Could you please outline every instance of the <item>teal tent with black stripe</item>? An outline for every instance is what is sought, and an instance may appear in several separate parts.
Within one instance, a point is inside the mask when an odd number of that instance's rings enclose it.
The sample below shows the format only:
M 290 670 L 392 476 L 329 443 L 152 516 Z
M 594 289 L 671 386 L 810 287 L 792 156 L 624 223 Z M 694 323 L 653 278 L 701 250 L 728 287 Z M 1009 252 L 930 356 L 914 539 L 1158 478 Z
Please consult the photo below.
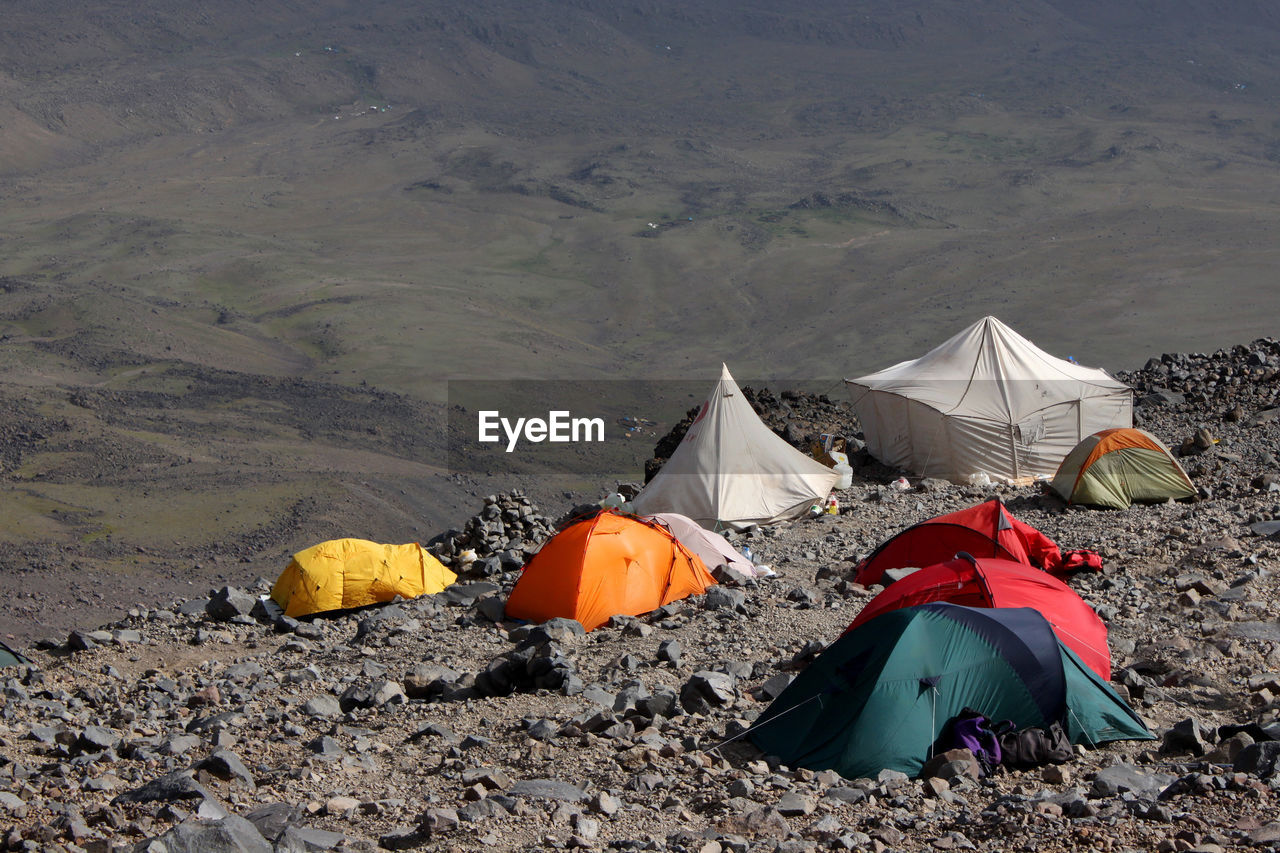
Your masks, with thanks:
M 747 736 L 764 752 L 776 755 L 786 764 L 818 770 L 831 768 L 847 778 L 874 777 L 885 767 L 918 776 L 947 722 L 968 707 L 994 720 L 1010 720 L 1020 729 L 1060 722 L 1073 743 L 1095 746 L 1113 740 L 1155 738 L 1129 706 L 1067 647 L 1060 643 L 1044 616 L 1032 608 L 973 608 L 939 602 L 886 612 L 847 633 L 825 650 L 754 722 Z
M 13 666 L 31 666 L 32 662 L 27 658 L 14 650 L 2 642 L 0 642 L 0 668 L 5 668 Z

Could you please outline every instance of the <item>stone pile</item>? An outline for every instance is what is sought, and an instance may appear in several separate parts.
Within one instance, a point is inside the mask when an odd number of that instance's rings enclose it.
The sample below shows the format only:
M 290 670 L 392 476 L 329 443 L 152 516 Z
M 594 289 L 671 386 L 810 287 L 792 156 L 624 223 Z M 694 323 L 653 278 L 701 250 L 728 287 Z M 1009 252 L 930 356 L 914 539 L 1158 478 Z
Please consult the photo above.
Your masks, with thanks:
M 1280 343 L 1268 337 L 1208 355 L 1199 353 L 1173 353 L 1150 359 L 1141 370 L 1119 373 L 1117 377 L 1135 389 L 1137 425 L 1161 436 L 1172 449 L 1184 456 L 1200 456 L 1211 450 L 1223 452 L 1222 438 L 1226 433 L 1247 435 L 1260 430 L 1265 432 L 1280 420 Z M 1275 452 L 1266 442 L 1242 442 L 1225 455 L 1219 454 L 1218 463 L 1244 462 L 1247 467 L 1276 468 Z M 1223 464 L 1211 464 L 1206 470 L 1216 472 Z
M 772 431 L 801 451 L 808 453 L 821 444 L 823 433 L 844 438 L 851 455 L 862 448 L 856 437 L 860 431 L 850 403 L 838 397 L 835 401 L 827 395 L 788 390 L 776 394 L 768 388 L 755 389 L 749 385 L 740 390 L 755 412 Z M 645 463 L 645 482 L 649 481 L 676 449 L 701 408 L 695 407 L 664 436 L 656 443 L 653 457 Z M 837 394 L 845 394 L 842 388 Z
M 469 519 L 461 530 L 450 530 L 431 540 L 427 548 L 442 562 L 459 574 L 471 577 L 492 577 L 516 571 L 522 567 L 525 561 L 554 531 L 554 521 L 542 515 L 532 500 L 517 489 L 510 492 L 485 497 L 482 511 Z
M 1260 410 L 1280 405 L 1280 342 L 1264 337 L 1248 345 L 1240 345 L 1208 355 L 1200 353 L 1176 353 L 1150 359 L 1142 369 L 1118 374 L 1119 379 L 1134 388 L 1140 399 L 1150 405 L 1180 407 L 1185 411 L 1195 408 L 1228 416 L 1239 406 Z

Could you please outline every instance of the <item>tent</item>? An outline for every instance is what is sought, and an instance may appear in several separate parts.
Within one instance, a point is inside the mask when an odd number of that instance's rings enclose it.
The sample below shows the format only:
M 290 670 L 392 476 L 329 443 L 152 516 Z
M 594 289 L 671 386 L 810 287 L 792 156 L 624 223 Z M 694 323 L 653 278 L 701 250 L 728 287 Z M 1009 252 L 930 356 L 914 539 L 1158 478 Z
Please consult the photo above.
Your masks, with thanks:
M 1053 475 L 1062 459 L 1082 438 L 1101 429 L 1132 425 L 1132 391 L 1100 369 L 1089 368 L 1049 355 L 993 317 L 986 317 L 922 356 L 857 379 L 847 380 L 870 453 L 887 465 L 922 475 L 966 483 L 971 476 L 984 473 L 992 478 L 1009 479 Z
M 0 668 L 5 668 L 13 666 L 33 666 L 32 661 L 2 642 L 0 642 Z
M 295 554 L 272 588 L 270 596 L 292 618 L 326 611 L 354 608 L 389 601 L 398 596 L 411 598 L 439 592 L 456 580 L 456 575 L 416 543 L 392 545 L 351 538 L 323 542 Z
M 737 551 L 721 534 L 706 529 L 686 516 L 675 513 L 659 513 L 642 517 L 642 520 L 651 521 L 666 528 L 690 551 L 700 558 L 709 569 L 723 566 L 743 578 L 755 578 L 765 576 L 770 573 Z
M 998 498 L 991 499 L 969 508 L 933 518 L 907 528 L 883 543 L 856 567 L 855 581 L 866 586 L 881 582 L 884 571 L 892 568 L 923 567 L 947 561 L 962 551 L 980 558 L 992 557 L 1010 560 L 1048 571 L 1056 571 L 1062 560 L 1061 551 L 1055 543 L 1035 528 L 1013 517 Z
M 948 721 L 969 707 L 994 720 L 1011 720 L 1019 729 L 1059 722 L 1073 743 L 1091 745 L 1122 739 L 1150 739 L 1154 737 L 1124 701 L 1055 636 L 1047 621 L 1032 608 L 975 609 L 946 603 L 934 603 L 886 612 L 838 639 L 792 682 L 752 725 L 747 736 L 764 752 L 776 755 L 786 764 L 818 770 L 831 768 L 846 778 L 875 777 L 885 767 L 917 776 Z
M 1111 665 L 1106 626 L 1094 611 L 1077 593 L 1056 577 L 1018 562 L 996 558 L 977 558 L 964 552 L 951 560 L 923 568 L 892 584 L 868 602 L 846 631 L 852 631 L 886 611 L 939 601 L 974 607 L 1001 608 L 1031 607 L 1041 613 L 1050 624 L 1059 640 L 1074 651 L 1084 663 L 1104 680 L 1110 680 Z
M 688 596 L 702 593 L 716 583 L 701 560 L 683 546 L 671 532 L 659 525 L 607 510 L 574 522 L 549 539 L 526 564 L 506 603 L 507 616 L 539 623 L 558 616 L 578 620 L 588 632 L 604 624 L 614 615 L 639 615 Z
M 670 459 L 633 500 L 634 512 L 643 515 L 671 512 L 686 515 L 706 527 L 718 529 L 721 525 L 742 528 L 755 524 L 768 524 L 802 515 L 811 505 L 824 500 L 840 476 L 836 472 L 792 447 L 763 423 L 742 394 L 725 365 L 720 379 Z
M 1157 502 L 1195 497 L 1197 490 L 1185 471 L 1159 439 L 1143 430 L 1135 428 L 1118 428 L 1098 432 L 1085 438 L 1065 457 L 1050 485 L 1067 502 L 1120 509 L 1127 508 L 1136 502 Z

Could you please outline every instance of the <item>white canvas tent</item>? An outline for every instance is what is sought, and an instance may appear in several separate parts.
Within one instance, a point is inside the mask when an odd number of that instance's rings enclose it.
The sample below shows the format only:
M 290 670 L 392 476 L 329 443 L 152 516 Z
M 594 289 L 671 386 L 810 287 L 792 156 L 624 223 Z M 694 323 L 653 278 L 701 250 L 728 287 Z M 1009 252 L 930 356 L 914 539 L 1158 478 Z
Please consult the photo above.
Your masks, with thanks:
M 837 480 L 838 473 L 797 450 L 773 432 L 759 419 L 724 366 L 722 376 L 677 448 L 665 465 L 633 500 L 634 512 L 644 515 L 672 512 L 688 516 L 706 528 L 732 527 L 741 528 L 754 524 L 767 524 L 802 515 L 814 503 L 824 500 Z
M 1132 427 L 1132 391 L 1105 372 L 1049 355 L 993 317 L 987 316 L 921 357 L 857 379 L 847 380 L 870 453 L 885 464 L 921 475 L 964 482 L 979 472 L 1000 480 L 1053 475 L 1066 454 L 1084 437 L 1111 427 Z

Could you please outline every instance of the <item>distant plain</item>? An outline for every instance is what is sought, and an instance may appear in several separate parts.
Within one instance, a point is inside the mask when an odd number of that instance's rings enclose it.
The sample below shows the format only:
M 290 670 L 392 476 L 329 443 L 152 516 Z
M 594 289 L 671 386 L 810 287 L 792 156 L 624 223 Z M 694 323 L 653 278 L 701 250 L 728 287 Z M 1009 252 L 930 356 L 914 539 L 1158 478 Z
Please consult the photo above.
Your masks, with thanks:
M 0 631 L 24 638 L 96 623 L 120 611 L 278 573 L 291 552 L 332 536 L 422 541 L 478 510 L 478 496 L 522 482 L 547 500 L 567 499 L 557 483 L 452 470 L 442 449 L 450 380 L 714 379 L 723 361 L 741 378 L 839 392 L 839 381 L 918 355 L 983 315 L 992 313 L 1050 352 L 1117 371 L 1166 352 L 1211 351 L 1276 333 L 1280 208 L 1280 15 L 1268 3 L 1019 3 L 701 3 L 317 3 L 268 11 L 247 2 L 121 4 L 108 10 L 59 1 L 15 4 L 0 40 L 0 536 L 0 586 L 9 596 Z M 671 419 L 693 403 L 684 396 L 632 402 L 645 415 Z M 567 488 L 592 499 L 603 486 L 587 471 Z M 649 447 L 634 441 L 635 479 Z

